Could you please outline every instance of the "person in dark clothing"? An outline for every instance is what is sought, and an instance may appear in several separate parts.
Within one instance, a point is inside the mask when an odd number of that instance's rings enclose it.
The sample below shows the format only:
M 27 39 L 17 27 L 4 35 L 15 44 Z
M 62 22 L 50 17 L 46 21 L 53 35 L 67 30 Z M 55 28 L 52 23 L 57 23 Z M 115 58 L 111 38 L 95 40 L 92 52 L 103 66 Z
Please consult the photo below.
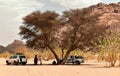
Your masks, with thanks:
M 37 55 L 35 55 L 34 60 L 34 64 L 37 65 L 38 61 Z

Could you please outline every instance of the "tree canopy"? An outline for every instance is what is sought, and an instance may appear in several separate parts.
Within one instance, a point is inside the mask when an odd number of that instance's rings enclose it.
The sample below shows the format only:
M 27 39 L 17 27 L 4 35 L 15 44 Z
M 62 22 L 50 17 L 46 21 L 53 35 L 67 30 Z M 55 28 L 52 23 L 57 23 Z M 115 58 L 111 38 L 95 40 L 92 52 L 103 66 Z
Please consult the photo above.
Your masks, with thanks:
M 93 45 L 90 43 L 96 40 L 97 38 L 98 37 L 103 35 L 105 31 L 106 27 L 104 26 L 98 26 L 93 23 L 94 22 L 97 20 L 97 15 L 91 15 L 89 14 L 90 10 L 89 11 L 86 7 L 85 9 L 78 9 L 66 11 L 61 15 L 58 14 L 52 11 L 41 12 L 37 11 L 30 14 L 26 16 L 23 20 L 24 20 L 23 24 L 20 28 L 20 30 L 21 30 L 19 34 L 21 35 L 23 39 L 26 39 L 26 42 L 28 46 L 33 48 L 35 49 L 46 48 L 50 49 L 50 50 L 54 55 L 56 59 L 58 64 L 63 64 L 65 63 L 65 61 L 71 52 L 78 48 L 82 50 L 89 50 L 91 49 Z M 63 61 L 60 63 L 59 58 L 55 51 L 55 48 L 61 48 L 62 53 L 63 52 L 65 48 L 67 51 L 63 56 Z

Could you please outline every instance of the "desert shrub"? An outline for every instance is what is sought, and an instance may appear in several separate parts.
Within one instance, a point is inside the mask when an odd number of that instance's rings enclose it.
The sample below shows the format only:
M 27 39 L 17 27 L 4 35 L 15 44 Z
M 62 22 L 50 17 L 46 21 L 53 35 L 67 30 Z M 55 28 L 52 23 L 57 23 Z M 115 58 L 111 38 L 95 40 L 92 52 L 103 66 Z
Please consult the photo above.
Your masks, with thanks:
M 39 55 L 37 56 L 41 55 L 41 51 L 40 50 L 36 50 L 30 49 L 30 50 L 24 53 L 25 54 L 27 58 L 34 58 L 35 55 Z
M 108 62 L 109 65 L 107 66 L 115 66 L 115 64 L 117 61 L 117 56 L 119 52 L 119 48 L 120 46 L 119 41 L 120 43 L 120 39 L 119 35 L 120 37 L 119 33 L 118 35 L 113 35 L 112 37 L 110 36 L 98 39 L 100 45 L 98 45 L 101 51 L 100 50 L 99 58 L 100 56 L 102 60 L 106 62 L 106 65 Z
M 2 53 L 1 52 L 0 57 L 7 58 L 11 56 L 12 54 L 10 52 L 6 51 Z
M 14 49 L 14 53 L 24 53 L 25 54 L 29 49 L 25 46 L 20 46 Z
M 119 53 L 118 53 L 118 47 L 114 47 L 113 45 L 109 45 L 109 46 L 107 46 L 107 48 L 105 46 L 104 49 L 103 49 L 98 53 L 98 59 L 97 59 L 98 61 L 104 61 L 106 63 L 106 66 L 115 66 L 115 64 L 117 62 L 117 60 L 119 60 Z M 109 49 L 108 48 L 109 48 Z
M 106 62 L 110 63 L 109 64 L 108 66 L 115 66 L 115 64 L 117 60 L 117 51 L 113 50 L 115 51 L 112 50 L 110 51 L 106 54 L 105 53 L 105 58 L 104 58 Z
M 119 63 L 119 67 L 120 65 L 120 49 L 118 52 L 117 59 Z
M 76 50 L 70 53 L 72 54 L 69 55 L 73 55 L 80 56 L 78 55 L 83 56 L 84 56 L 85 53 L 83 51 L 79 50 Z
M 26 52 L 25 55 L 27 58 L 33 58 L 34 56 L 35 55 L 31 52 Z
M 23 53 L 25 54 L 27 58 L 34 58 L 35 55 L 42 56 L 42 59 L 47 60 L 55 58 L 54 57 L 52 53 L 48 50 L 42 50 L 44 51 L 40 50 L 31 50 L 29 51 L 25 52 L 27 53 Z
M 105 55 L 105 51 L 104 50 L 100 50 L 98 53 L 97 61 L 99 62 L 104 61 L 105 56 L 103 55 Z
M 91 52 L 88 52 L 84 54 L 84 56 L 86 61 L 91 60 L 97 60 L 96 54 L 95 54 Z
M 50 52 L 52 51 L 46 50 L 42 53 L 42 58 L 47 61 L 50 59 L 54 59 L 54 55 Z
M 86 61 L 91 60 L 97 60 L 97 54 L 93 51 L 86 52 L 79 50 L 78 50 L 71 52 L 70 56 L 71 55 L 74 55 L 79 56 L 79 55 L 84 57 L 84 58 Z

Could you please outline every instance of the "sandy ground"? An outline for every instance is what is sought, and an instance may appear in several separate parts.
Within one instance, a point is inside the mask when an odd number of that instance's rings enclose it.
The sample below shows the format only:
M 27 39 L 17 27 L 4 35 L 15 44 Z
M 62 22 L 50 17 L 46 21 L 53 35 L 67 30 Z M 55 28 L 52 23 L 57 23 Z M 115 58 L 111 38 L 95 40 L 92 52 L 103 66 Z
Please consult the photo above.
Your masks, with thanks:
M 31 59 L 30 61 L 29 59 L 27 65 L 23 66 L 24 65 L 6 65 L 5 63 L 5 59 L 1 58 L 0 59 L 0 76 L 120 76 L 120 67 L 115 67 L 107 68 L 109 67 L 104 67 L 104 64 L 103 63 L 99 63 L 87 62 L 83 64 L 79 65 L 70 65 L 72 64 L 66 65 L 52 65 L 48 64 L 52 62 L 50 61 L 46 61 L 48 62 L 44 61 L 44 63 L 43 61 L 44 65 L 33 65 L 33 60 Z

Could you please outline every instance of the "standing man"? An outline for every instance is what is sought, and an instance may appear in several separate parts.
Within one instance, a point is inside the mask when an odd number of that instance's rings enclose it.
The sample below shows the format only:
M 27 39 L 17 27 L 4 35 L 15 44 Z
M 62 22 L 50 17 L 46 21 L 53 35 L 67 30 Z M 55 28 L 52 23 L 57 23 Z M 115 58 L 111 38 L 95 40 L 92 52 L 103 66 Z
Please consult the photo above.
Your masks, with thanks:
M 34 60 L 34 64 L 37 65 L 38 61 L 37 55 L 35 55 Z

